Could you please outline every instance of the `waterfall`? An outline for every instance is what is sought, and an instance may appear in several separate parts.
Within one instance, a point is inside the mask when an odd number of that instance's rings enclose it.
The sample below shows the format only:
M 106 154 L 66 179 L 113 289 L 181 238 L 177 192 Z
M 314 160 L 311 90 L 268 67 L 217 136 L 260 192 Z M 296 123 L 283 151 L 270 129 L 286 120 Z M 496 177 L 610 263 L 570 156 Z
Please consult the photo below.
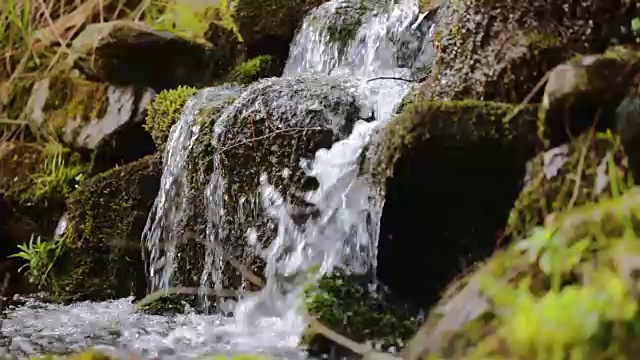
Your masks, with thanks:
M 429 40 L 432 29 L 419 11 L 418 0 L 383 0 L 366 2 L 358 0 L 332 0 L 313 10 L 305 19 L 292 44 L 282 79 L 292 79 L 291 86 L 297 86 L 295 79 L 316 76 L 340 80 L 336 82 L 354 84 L 352 91 L 363 114 L 373 114 L 374 121 L 357 120 L 348 136 L 300 164 L 307 175 L 316 179 L 319 187 L 304 194 L 304 200 L 313 205 L 319 214 L 301 226 L 295 222 L 285 196 L 277 191 L 266 174 L 261 179 L 257 194 L 262 210 L 277 223 L 277 232 L 265 252 L 267 285 L 258 295 L 241 300 L 235 310 L 235 318 L 239 329 L 252 334 L 251 341 L 268 343 L 277 338 L 286 343 L 296 344 L 305 323 L 299 313 L 300 291 L 312 268 L 318 270 L 316 276 L 328 273 L 337 267 L 360 273 L 375 270 L 378 229 L 383 202 L 371 194 L 367 173 L 361 174 L 360 164 L 373 135 L 393 117 L 403 99 L 412 88 L 412 83 L 397 78 L 410 79 L 429 63 L 433 54 Z M 174 279 L 176 247 L 182 235 L 180 222 L 185 222 L 189 212 L 185 194 L 189 189 L 187 159 L 201 129 L 194 121 L 197 112 L 212 102 L 214 95 L 229 92 L 228 88 L 218 87 L 201 91 L 188 101 L 177 124 L 172 128 L 165 152 L 161 189 L 148 220 L 143 240 L 149 254 L 149 274 L 156 289 L 169 287 Z M 225 170 L 216 154 L 206 189 L 200 194 L 206 205 L 206 230 L 204 267 L 200 280 L 201 288 L 221 286 L 224 261 L 221 244 L 226 235 L 225 220 Z M 270 86 L 269 80 L 251 85 L 233 104 L 219 113 L 213 129 L 213 147 L 218 146 L 226 128 L 243 107 L 260 108 L 264 99 L 255 97 L 255 92 Z M 282 104 L 282 111 L 301 111 L 300 104 Z M 247 242 L 255 242 L 256 232 L 248 229 L 251 236 Z M 345 119 L 334 114 L 339 128 Z
M 303 330 L 304 322 L 299 313 L 302 287 L 308 279 L 311 269 L 317 269 L 316 277 L 329 273 L 336 267 L 359 273 L 375 270 L 378 231 L 383 202 L 371 193 L 367 176 L 361 173 L 360 161 L 374 134 L 392 118 L 401 102 L 411 89 L 411 83 L 388 78 L 412 78 L 417 69 L 424 64 L 427 49 L 422 48 L 429 29 L 420 23 L 425 17 L 419 13 L 417 1 L 406 0 L 396 3 L 378 4 L 366 9 L 358 8 L 362 12 L 359 19 L 350 18 L 355 10 L 353 1 L 331 1 L 315 9 L 305 20 L 293 43 L 283 76 L 293 77 L 311 73 L 348 76 L 359 84 L 357 90 L 363 105 L 374 113 L 375 122 L 358 121 L 351 134 L 328 149 L 319 150 L 314 157 L 303 165 L 308 176 L 316 177 L 319 187 L 305 194 L 305 200 L 314 205 L 321 216 L 309 220 L 301 227 L 295 224 L 283 195 L 272 186 L 265 175 L 258 191 L 262 195 L 263 210 L 279 224 L 277 234 L 267 252 L 266 286 L 261 293 L 238 304 L 235 313 L 238 323 L 248 330 L 262 321 L 280 322 L 278 327 L 271 327 L 272 338 L 294 338 Z M 349 25 L 356 26 L 351 30 L 353 39 L 334 39 L 334 31 Z

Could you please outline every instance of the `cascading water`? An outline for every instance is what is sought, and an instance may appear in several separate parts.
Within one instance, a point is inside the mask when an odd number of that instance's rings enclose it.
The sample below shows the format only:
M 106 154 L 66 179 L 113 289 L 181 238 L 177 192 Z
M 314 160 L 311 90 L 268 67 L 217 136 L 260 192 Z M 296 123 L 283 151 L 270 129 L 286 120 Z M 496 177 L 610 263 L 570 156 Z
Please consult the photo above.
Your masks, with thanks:
M 306 194 L 305 200 L 314 205 L 321 216 L 310 220 L 302 227 L 295 225 L 284 197 L 263 177 L 259 191 L 262 195 L 264 210 L 278 223 L 278 233 L 267 252 L 266 287 L 258 296 L 242 301 L 236 309 L 236 320 L 249 329 L 258 321 L 281 321 L 274 338 L 287 333 L 293 338 L 300 334 L 304 325 L 303 317 L 299 315 L 300 293 L 311 269 L 317 267 L 316 277 L 327 273 L 337 266 L 361 273 L 375 268 L 379 218 L 383 203 L 371 194 L 367 178 L 360 173 L 360 159 L 373 134 L 392 117 L 404 97 L 411 89 L 410 84 L 397 78 L 410 79 L 428 56 L 429 48 L 422 47 L 429 30 L 422 22 L 424 16 L 419 13 L 417 1 L 405 0 L 394 4 L 376 5 L 369 9 L 361 9 L 360 19 L 346 18 L 351 24 L 345 24 L 345 17 L 353 16 L 353 1 L 332 1 L 321 6 L 308 16 L 293 44 L 283 76 L 297 76 L 310 73 L 350 77 L 359 83 L 358 92 L 364 105 L 372 110 L 376 120 L 372 122 L 358 121 L 349 137 L 334 144 L 331 148 L 318 151 L 314 159 L 305 164 L 307 175 L 317 178 L 319 186 Z M 339 41 L 333 39 L 335 31 L 353 24 L 353 40 Z

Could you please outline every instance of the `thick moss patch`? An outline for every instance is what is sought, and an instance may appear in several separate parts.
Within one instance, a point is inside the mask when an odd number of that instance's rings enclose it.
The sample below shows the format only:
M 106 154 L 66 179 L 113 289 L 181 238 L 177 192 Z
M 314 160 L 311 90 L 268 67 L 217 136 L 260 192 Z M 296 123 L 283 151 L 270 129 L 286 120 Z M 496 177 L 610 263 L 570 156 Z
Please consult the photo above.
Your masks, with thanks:
M 83 183 L 80 188 L 72 194 L 67 203 L 68 211 L 68 227 L 63 235 L 65 250 L 64 254 L 58 258 L 52 273 L 53 279 L 49 291 L 57 300 L 104 299 L 134 295 L 143 295 L 146 289 L 144 261 L 141 254 L 140 239 L 149 211 L 159 189 L 161 172 L 161 161 L 159 156 L 154 155 L 98 175 Z
M 163 152 L 171 128 L 179 119 L 182 109 L 189 98 L 196 93 L 196 89 L 191 87 L 181 86 L 175 89 L 161 91 L 147 109 L 147 113 L 145 127 L 152 137 L 156 145 L 156 148 Z
M 478 101 L 440 102 L 418 101 L 410 106 L 384 129 L 383 138 L 375 169 L 385 194 L 378 249 L 378 276 L 395 294 L 428 306 L 438 299 L 440 292 L 449 281 L 466 267 L 491 254 L 496 246 L 496 237 L 506 222 L 509 211 L 519 192 L 527 160 L 533 155 L 538 144 L 536 133 L 536 106 L 525 107 L 514 116 L 516 109 L 513 105 Z

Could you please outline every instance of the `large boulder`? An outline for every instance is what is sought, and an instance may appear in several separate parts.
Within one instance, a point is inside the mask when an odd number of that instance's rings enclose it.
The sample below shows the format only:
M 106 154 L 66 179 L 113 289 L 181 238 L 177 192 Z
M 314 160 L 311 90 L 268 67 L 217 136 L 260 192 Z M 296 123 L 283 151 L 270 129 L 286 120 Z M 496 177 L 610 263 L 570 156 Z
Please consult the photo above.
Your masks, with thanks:
M 264 263 L 260 249 L 265 249 L 276 235 L 276 223 L 263 211 L 260 190 L 262 175 L 284 197 L 284 201 L 295 212 L 294 219 L 301 225 L 314 212 L 303 198 L 303 193 L 318 186 L 314 178 L 309 178 L 301 166 L 301 160 L 311 160 L 319 149 L 328 148 L 336 141 L 345 137 L 350 133 L 355 122 L 361 118 L 361 104 L 352 89 L 353 84 L 342 78 L 307 76 L 292 78 L 278 78 L 263 80 L 250 86 L 218 122 L 221 131 L 217 141 L 216 155 L 220 165 L 219 170 L 225 185 L 217 191 L 224 191 L 224 227 L 226 234 L 224 243 L 228 254 L 246 265 L 256 273 L 261 274 Z M 252 230 L 258 243 L 258 249 L 247 244 Z M 244 214 L 240 220 L 235 214 Z
M 537 83 L 546 72 L 577 53 L 600 53 L 610 45 L 636 43 L 631 23 L 637 12 L 637 3 L 624 0 L 590 0 L 573 3 L 543 0 L 527 1 L 500 0 L 496 1 L 463 0 L 459 1 L 444 1 L 439 9 L 436 24 L 436 41 L 439 53 L 432 76 L 425 89 L 434 99 L 454 99 L 459 100 L 467 98 L 511 102 L 520 102 L 535 89 Z M 538 91 L 532 99 L 535 103 L 541 97 Z
M 109 83 L 122 86 L 135 85 L 152 88 L 156 91 L 173 88 L 181 85 L 206 86 L 234 65 L 235 59 L 227 59 L 226 54 L 218 52 L 209 45 L 181 37 L 171 32 L 155 30 L 139 22 L 120 20 L 99 24 L 91 24 L 73 41 L 73 50 L 75 55 L 72 59 L 74 65 L 90 78 L 96 78 Z
M 491 254 L 496 245 L 497 235 L 506 221 L 510 209 L 520 190 L 520 182 L 525 174 L 525 164 L 539 145 L 536 134 L 536 106 L 526 106 L 518 112 L 515 105 L 476 101 L 434 101 L 418 100 L 409 106 L 383 130 L 379 152 L 374 163 L 374 171 L 384 190 L 385 198 L 378 247 L 378 276 L 395 294 L 425 305 L 433 304 L 446 284 L 466 267 Z M 416 283 L 416 274 L 420 274 L 420 281 Z
M 62 251 L 56 260 L 50 274 L 51 278 L 46 289 L 56 300 L 63 301 L 89 299 L 94 300 L 124 297 L 132 295 L 143 296 L 146 292 L 145 266 L 140 245 L 140 239 L 151 207 L 159 189 L 162 162 L 160 156 L 151 155 L 125 166 L 113 169 L 98 175 L 82 183 L 81 187 L 72 194 L 67 202 L 68 211 L 66 228 L 61 236 Z

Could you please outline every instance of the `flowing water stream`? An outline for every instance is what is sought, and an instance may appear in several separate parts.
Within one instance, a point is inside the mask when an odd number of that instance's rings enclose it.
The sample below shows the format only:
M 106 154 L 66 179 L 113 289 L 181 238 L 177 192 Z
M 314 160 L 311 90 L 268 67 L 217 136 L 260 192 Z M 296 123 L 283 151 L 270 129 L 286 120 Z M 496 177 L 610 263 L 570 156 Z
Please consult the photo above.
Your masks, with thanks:
M 314 206 L 320 215 L 301 227 L 295 225 L 286 198 L 275 189 L 265 174 L 257 191 L 260 209 L 277 223 L 277 234 L 264 251 L 267 285 L 258 294 L 241 299 L 235 307 L 233 317 L 191 313 L 169 317 L 136 314 L 129 298 L 106 302 L 87 302 L 64 306 L 46 304 L 33 300 L 11 311 L 4 321 L 3 330 L 9 352 L 18 356 L 46 352 L 62 353 L 90 346 L 121 354 L 132 352 L 150 357 L 189 358 L 201 355 L 240 352 L 261 352 L 280 359 L 307 358 L 297 345 L 305 324 L 301 309 L 300 290 L 311 269 L 318 268 L 317 277 L 339 267 L 361 273 L 375 268 L 378 228 L 383 201 L 372 193 L 366 173 L 361 174 L 360 160 L 376 133 L 395 113 L 402 100 L 411 89 L 411 83 L 387 78 L 413 78 L 431 59 L 430 26 L 418 9 L 418 0 L 376 1 L 365 7 L 357 1 L 333 0 L 317 8 L 308 15 L 293 42 L 283 78 L 322 76 L 354 84 L 352 91 L 357 97 L 363 114 L 372 113 L 375 121 L 356 121 L 350 134 L 329 149 L 319 150 L 314 157 L 300 164 L 308 175 L 316 178 L 319 186 L 304 195 L 306 201 Z M 169 288 L 176 283 L 176 259 L 181 226 L 191 216 L 186 196 L 191 186 L 186 161 L 202 129 L 194 119 L 200 110 L 246 91 L 234 104 L 221 111 L 215 124 L 213 141 L 215 145 L 234 111 L 248 98 L 254 83 L 248 90 L 232 85 L 202 90 L 188 101 L 177 124 L 172 129 L 165 152 L 161 189 L 149 218 L 143 239 L 148 255 L 149 275 L 153 289 Z M 221 286 L 223 260 L 220 243 L 225 238 L 224 171 L 216 157 L 203 197 L 206 210 L 206 238 L 205 265 L 200 280 L 202 288 Z M 345 117 L 336 116 L 336 125 L 340 126 Z M 296 111 L 293 107 L 281 111 Z

